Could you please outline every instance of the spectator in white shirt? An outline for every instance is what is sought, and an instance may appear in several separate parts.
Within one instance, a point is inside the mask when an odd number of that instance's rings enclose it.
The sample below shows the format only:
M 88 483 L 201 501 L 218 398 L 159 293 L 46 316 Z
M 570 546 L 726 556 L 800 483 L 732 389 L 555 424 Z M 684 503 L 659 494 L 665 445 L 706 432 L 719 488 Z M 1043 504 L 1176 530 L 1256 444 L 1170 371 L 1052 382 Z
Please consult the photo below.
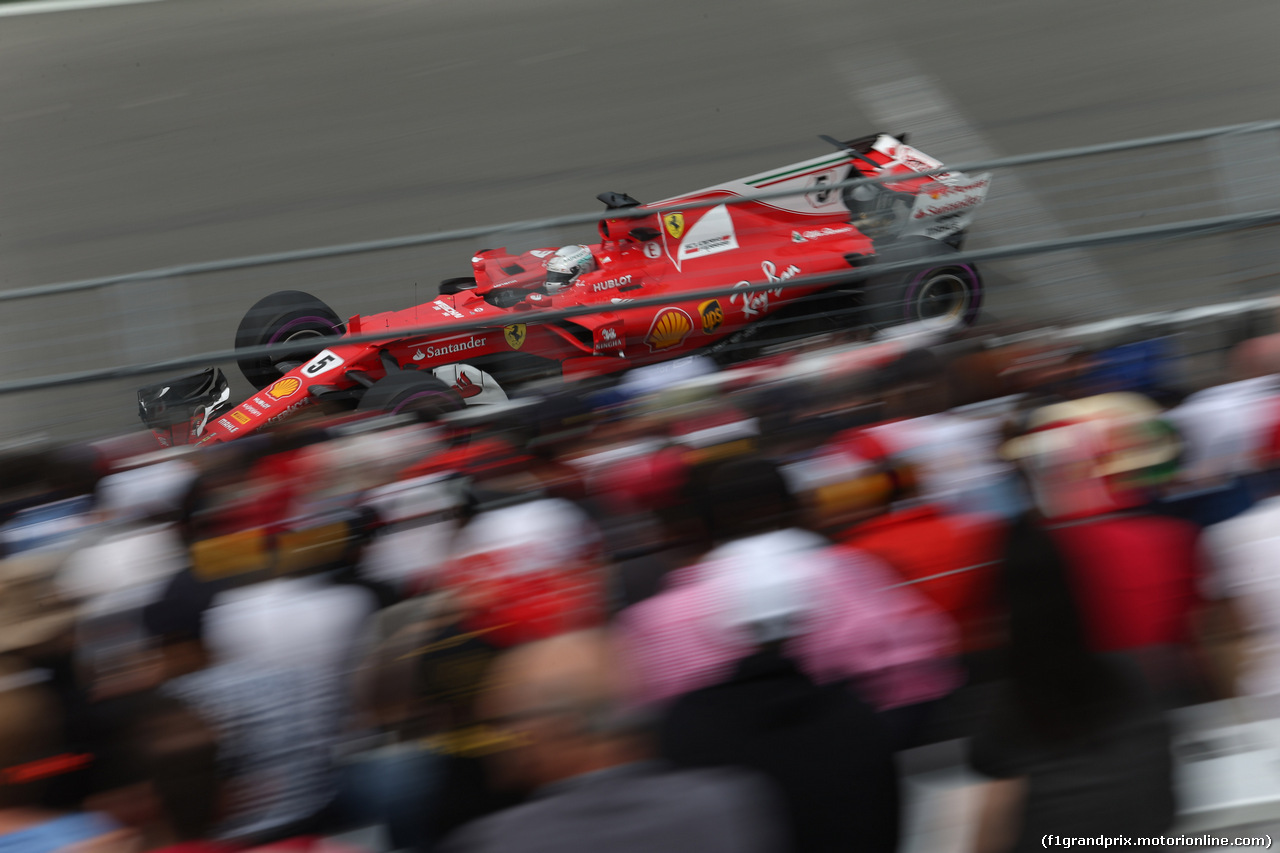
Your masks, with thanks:
M 1216 571 L 1212 595 L 1231 602 L 1239 625 L 1241 645 L 1236 686 L 1239 693 L 1251 697 L 1259 715 L 1268 718 L 1280 716 L 1280 424 L 1273 422 L 1262 452 L 1262 465 L 1271 476 L 1270 494 L 1244 513 L 1206 529 L 1205 542 Z

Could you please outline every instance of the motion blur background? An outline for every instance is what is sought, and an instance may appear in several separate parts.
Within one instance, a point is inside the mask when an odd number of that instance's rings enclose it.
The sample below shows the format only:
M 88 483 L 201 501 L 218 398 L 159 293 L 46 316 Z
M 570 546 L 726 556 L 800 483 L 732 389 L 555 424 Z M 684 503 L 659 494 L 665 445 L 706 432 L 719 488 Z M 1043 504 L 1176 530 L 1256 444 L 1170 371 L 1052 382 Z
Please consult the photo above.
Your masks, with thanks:
M 1176 742 L 1153 702 L 1142 705 L 1149 741 L 1116 734 L 1118 766 L 1084 765 L 1083 790 L 1127 810 L 1132 769 L 1157 791 L 1179 790 L 1148 828 L 1276 833 L 1276 689 L 1240 676 L 1254 651 L 1263 675 L 1280 673 L 1275 519 L 1280 518 L 1280 335 L 1253 339 L 1234 351 L 1234 372 L 1127 373 L 1117 343 L 1185 357 L 1184 332 L 1134 327 L 1128 340 L 1064 342 L 1038 333 L 928 345 L 903 337 L 672 383 L 662 372 L 595 396 L 570 389 L 465 428 L 330 426 L 313 422 L 193 455 L 121 459 L 72 441 L 136 430 L 135 377 L 0 396 L 7 491 L 0 509 L 0 648 L 32 669 L 0 672 L 0 700 L 53 680 L 77 729 L 68 756 L 134 774 L 89 780 L 101 791 L 164 789 L 155 757 L 179 711 L 133 715 L 111 703 L 187 679 L 184 701 L 255 721 L 217 747 L 248 759 L 235 782 L 290 776 L 277 798 L 245 799 L 227 837 L 249 842 L 340 829 L 329 806 L 351 796 L 378 812 L 401 786 L 418 824 L 427 804 L 447 814 L 457 775 L 388 775 L 383 745 L 418 748 L 430 759 L 494 746 L 451 736 L 539 716 L 539 708 L 475 706 L 441 672 L 456 665 L 478 681 L 478 668 L 435 652 L 505 626 L 507 605 L 540 631 L 608 619 L 647 659 L 652 702 L 719 686 L 678 682 L 703 663 L 736 664 L 732 632 L 679 645 L 680 625 L 720 624 L 730 598 L 707 566 L 731 566 L 744 579 L 805 592 L 794 613 L 729 615 L 750 627 L 796 627 L 796 612 L 846 618 L 853 629 L 811 631 L 864 687 L 882 720 L 900 725 L 897 764 L 881 736 L 880 791 L 903 773 L 906 824 L 879 848 L 934 852 L 967 847 L 978 812 L 977 785 L 959 737 L 990 718 L 1016 621 L 1047 601 L 1069 612 L 1073 596 L 1049 585 L 1009 598 L 1010 578 L 1094 577 L 1089 613 L 1058 613 L 1065 623 L 1105 614 L 1118 634 L 1159 620 L 1163 632 L 1066 650 L 1152 652 L 1174 690 Z M 826 153 L 818 137 L 897 132 L 949 165 L 1280 118 L 1275 0 L 1112 2 L 677 0 L 154 0 L 71 10 L 0 2 L 0 294 L 172 265 L 589 212 L 599 191 L 621 191 L 647 202 Z M 425 302 L 481 248 L 551 246 L 592 239 L 590 224 L 390 251 L 153 280 L 1 302 L 0 390 L 6 382 L 229 350 L 241 314 L 265 293 L 311 291 L 346 317 Z M 1280 130 L 1268 128 L 999 170 L 966 248 L 992 248 L 1280 209 Z M 985 264 L 987 320 L 1004 334 L 1275 295 L 1280 251 L 1271 226 L 1182 239 L 1024 256 Z M 583 741 L 634 734 L 617 705 L 616 670 L 578 649 L 592 710 Z M 50 771 L 44 755 L 15 758 L 51 719 L 0 707 L 0 770 Z M 1064 492 L 1092 501 L 1050 536 L 1032 537 L 1062 472 Z M 1003 441 L 1037 419 L 1084 436 L 1061 444 Z M 760 549 L 804 525 L 825 535 L 803 539 L 793 566 Z M 1007 448 L 1044 478 L 1035 519 Z M 1277 328 L 1273 310 L 1265 326 L 1219 334 L 1218 350 Z M 904 549 L 882 556 L 869 541 L 892 524 Z M 842 596 L 814 595 L 813 578 L 859 582 Z M 1062 554 L 1117 525 L 1123 534 L 1068 560 Z M 1150 394 L 1157 402 L 1092 396 L 1118 387 Z M 516 652 L 511 672 L 557 674 Z M 902 662 L 867 651 L 916 645 Z M 840 734 L 874 739 L 877 728 L 842 724 Z M 71 785 L 60 801 L 98 810 Z M 896 802 L 871 816 L 896 824 Z M 538 610 L 559 595 L 567 614 Z M 349 681 L 356 656 L 369 683 Z M 1203 562 L 1201 527 L 1217 560 Z M 210 743 L 185 745 L 211 761 Z M 249 387 L 229 368 L 235 395 Z
M 1239 0 L 1222 9 L 1183 0 L 1143 5 L 1096 2 L 908 2 L 885 5 L 765 0 L 642 3 L 492 0 L 171 0 L 0 19 L 0 288 L 13 289 L 183 263 L 590 211 L 597 192 L 616 189 L 648 201 L 821 154 L 820 132 L 846 139 L 876 131 L 907 132 L 920 149 L 954 163 L 1275 118 L 1280 69 L 1271 61 L 1280 9 L 1267 0 Z M 313 292 L 346 317 L 425 301 L 442 278 L 465 273 L 475 242 L 115 287 L 100 291 L 5 303 L 0 376 L 22 378 L 227 349 L 243 311 L 266 292 L 294 288 Z M 1280 135 L 1270 132 L 1000 171 L 968 245 L 979 248 L 1270 208 L 1280 196 Z M 1258 293 L 1278 262 L 1268 234 L 1235 235 L 987 263 L 988 314 L 999 319 L 1064 321 L 1223 301 Z M 136 426 L 133 379 L 6 397 L 0 428 L 9 435 L 40 431 L 63 437 L 98 435 Z M 591 226 L 493 239 L 487 245 L 550 245 L 592 238 Z

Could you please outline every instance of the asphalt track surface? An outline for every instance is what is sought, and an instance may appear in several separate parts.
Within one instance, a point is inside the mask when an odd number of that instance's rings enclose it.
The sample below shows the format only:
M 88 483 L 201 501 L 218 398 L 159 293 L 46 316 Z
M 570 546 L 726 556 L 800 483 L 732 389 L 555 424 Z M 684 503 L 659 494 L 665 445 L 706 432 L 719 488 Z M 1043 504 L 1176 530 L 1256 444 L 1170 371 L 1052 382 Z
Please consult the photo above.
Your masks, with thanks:
M 651 0 L 645 3 L 604 0 L 172 0 L 0 20 L 0 290 L 196 261 L 592 210 L 596 192 L 618 189 L 647 201 L 824 153 L 815 136 L 908 130 L 923 150 L 950 161 L 1028 152 L 1280 117 L 1280 66 L 1274 60 L 1280 8 L 1273 0 L 1137 3 L 1072 0 L 866 3 L 843 0 Z M 264 293 L 287 288 L 310 289 L 345 315 L 385 310 L 427 298 L 440 278 L 466 273 L 466 259 L 482 244 L 449 246 L 141 285 L 59 299 L 5 304 L 0 369 L 6 377 L 31 376 L 225 349 L 243 310 Z M 1228 298 L 1271 285 L 1255 276 L 1243 285 L 1226 276 L 1236 237 L 1191 244 L 1093 252 L 991 265 L 988 307 L 994 317 L 1094 316 Z M 1032 173 L 996 178 L 1006 200 L 974 230 L 974 247 L 1077 233 L 1068 209 L 1101 208 L 1114 228 L 1146 224 L 1130 203 L 1074 199 L 1060 177 Z M 135 425 L 131 381 L 8 397 L 0 402 L 0 440 L 36 430 L 74 436 Z M 1236 148 L 1203 146 L 1180 152 L 1172 183 L 1200 167 L 1189 216 L 1237 211 L 1226 187 L 1251 185 L 1257 162 L 1276 156 L 1274 135 Z M 590 228 L 520 237 L 516 242 L 552 245 L 591 237 Z M 1103 168 L 1132 176 L 1143 164 L 1131 157 Z

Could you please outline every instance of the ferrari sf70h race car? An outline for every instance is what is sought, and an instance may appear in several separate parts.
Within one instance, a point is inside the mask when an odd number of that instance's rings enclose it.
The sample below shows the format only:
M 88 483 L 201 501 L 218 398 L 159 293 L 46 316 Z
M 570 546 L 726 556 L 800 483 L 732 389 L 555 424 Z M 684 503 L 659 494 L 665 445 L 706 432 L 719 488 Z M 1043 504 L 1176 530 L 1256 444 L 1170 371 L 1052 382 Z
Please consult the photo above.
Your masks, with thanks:
M 926 319 L 959 325 L 973 322 L 984 297 L 981 278 L 972 265 L 951 261 L 989 188 L 990 176 L 946 171 L 923 177 L 912 173 L 944 169 L 943 164 L 889 134 L 836 143 L 832 154 L 646 205 L 618 192 L 599 195 L 608 208 L 599 224 L 599 241 L 581 248 L 580 275 L 552 286 L 551 265 L 564 255 L 555 246 L 512 254 L 503 248 L 481 251 L 471 259 L 471 276 L 444 280 L 437 299 L 408 309 L 341 320 L 331 308 L 310 294 L 289 290 L 268 295 L 250 309 L 237 330 L 236 347 L 247 349 L 238 366 L 258 392 L 231 408 L 226 380 L 217 367 L 139 390 L 140 415 L 164 444 L 215 443 L 244 437 L 314 403 L 372 411 L 440 411 L 502 400 L 514 384 L 551 374 L 571 378 L 607 374 L 704 350 L 725 357 L 751 348 L 787 323 L 807 334 L 856 325 L 885 326 Z M 937 258 L 926 268 L 841 282 L 838 274 L 866 264 Z M 830 188 L 853 178 L 900 176 L 900 180 Z M 280 355 L 262 353 L 263 346 L 289 344 Z M 767 199 L 742 200 L 767 191 Z

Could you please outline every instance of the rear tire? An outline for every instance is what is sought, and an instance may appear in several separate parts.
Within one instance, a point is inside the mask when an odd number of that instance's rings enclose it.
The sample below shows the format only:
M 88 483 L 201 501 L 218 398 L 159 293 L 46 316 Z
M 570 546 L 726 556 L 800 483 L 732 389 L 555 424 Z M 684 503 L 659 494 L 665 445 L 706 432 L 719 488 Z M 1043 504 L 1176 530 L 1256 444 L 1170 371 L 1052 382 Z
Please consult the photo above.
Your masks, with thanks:
M 442 280 L 438 291 L 440 295 L 448 295 L 455 294 L 461 291 L 475 289 L 477 285 L 475 277 L 456 277 Z
M 957 250 L 945 244 L 925 237 L 908 237 L 879 248 L 876 260 L 880 263 L 892 263 L 931 257 L 938 257 L 939 264 L 906 272 L 872 278 L 868 282 L 864 303 L 867 321 L 871 326 L 882 327 L 922 321 L 934 321 L 958 327 L 973 325 L 980 311 L 983 297 L 982 279 L 976 268 L 969 264 L 950 264 L 945 260 Z
M 320 299 L 308 293 L 297 291 L 281 291 L 269 295 L 260 300 L 246 313 L 237 330 L 235 344 L 236 349 L 317 338 L 339 337 L 344 332 L 343 326 L 336 313 Z M 255 388 L 262 389 L 283 375 L 276 365 L 278 361 L 305 362 L 324 348 L 324 342 L 318 341 L 314 349 L 293 352 L 277 357 L 262 355 L 238 359 L 238 364 L 243 375 Z
M 424 420 L 432 420 L 443 414 L 464 408 L 464 404 L 460 396 L 444 382 L 427 373 L 411 370 L 392 373 L 377 381 L 365 391 L 357 407 L 357 411 L 368 412 L 383 412 L 393 414 L 414 413 Z

